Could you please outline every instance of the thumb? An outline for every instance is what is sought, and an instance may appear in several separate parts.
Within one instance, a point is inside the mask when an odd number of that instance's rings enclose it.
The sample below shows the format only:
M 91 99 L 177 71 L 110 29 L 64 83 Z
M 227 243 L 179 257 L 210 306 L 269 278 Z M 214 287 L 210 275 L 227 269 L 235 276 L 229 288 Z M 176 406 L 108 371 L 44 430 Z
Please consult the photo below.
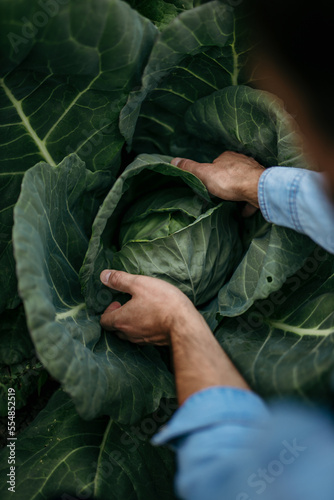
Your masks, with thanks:
M 200 163 L 187 159 L 181 158 L 176 158 L 172 159 L 171 164 L 183 170 L 188 171 L 193 174 L 200 178 L 200 174 L 203 167 L 208 165 L 210 164 L 204 163 Z
M 136 276 L 123 271 L 109 270 L 105 270 L 101 272 L 100 278 L 103 284 L 114 290 L 126 293 L 133 294 L 134 283 Z

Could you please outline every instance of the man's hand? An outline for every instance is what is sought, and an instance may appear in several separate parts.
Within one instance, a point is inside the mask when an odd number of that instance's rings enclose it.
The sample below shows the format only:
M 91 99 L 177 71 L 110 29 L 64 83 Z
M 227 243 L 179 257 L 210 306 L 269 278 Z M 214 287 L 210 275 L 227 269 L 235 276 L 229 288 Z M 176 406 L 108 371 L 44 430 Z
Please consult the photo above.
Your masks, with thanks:
M 115 332 L 120 338 L 136 343 L 152 343 L 158 345 L 170 345 L 172 332 L 182 329 L 182 323 L 187 322 L 187 318 L 197 319 L 202 322 L 202 318 L 191 302 L 182 292 L 172 285 L 164 281 L 152 277 L 133 275 L 120 271 L 106 270 L 101 273 L 101 281 L 112 289 L 130 294 L 132 298 L 123 306 L 118 302 L 112 302 L 101 317 L 101 324 L 104 329 Z
M 101 274 L 101 281 L 112 289 L 131 294 L 132 298 L 123 306 L 118 302 L 112 302 L 101 317 L 101 324 L 104 329 L 113 331 L 122 339 L 137 343 L 152 343 L 158 345 L 170 345 L 172 351 L 179 403 L 181 404 L 193 393 L 211 386 L 223 385 L 248 389 L 248 385 L 221 348 L 204 319 L 191 302 L 180 290 L 164 281 L 150 277 L 133 275 L 124 272 L 111 270 L 104 270 Z
M 174 158 L 172 164 L 197 176 L 204 184 L 210 193 L 224 200 L 231 201 L 244 201 L 248 203 L 243 210 L 243 215 L 247 217 L 253 214 L 259 206 L 258 201 L 258 185 L 260 177 L 265 168 L 253 159 L 242 154 L 228 151 L 222 154 L 212 163 L 198 163 L 188 159 Z

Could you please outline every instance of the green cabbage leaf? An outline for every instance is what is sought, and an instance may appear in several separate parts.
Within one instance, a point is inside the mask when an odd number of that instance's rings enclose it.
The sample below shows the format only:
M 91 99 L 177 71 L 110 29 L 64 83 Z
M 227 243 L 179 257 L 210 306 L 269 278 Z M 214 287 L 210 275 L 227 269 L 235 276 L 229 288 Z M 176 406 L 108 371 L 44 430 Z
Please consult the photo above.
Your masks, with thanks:
M 236 217 L 236 208 L 234 203 L 224 202 L 213 204 L 205 187 L 195 176 L 168 163 L 168 158 L 151 155 L 140 155 L 121 175 L 105 199 L 94 222 L 92 236 L 81 272 L 81 278 L 86 288 L 86 301 L 95 311 L 99 307 L 95 300 L 103 286 L 99 279 L 100 272 L 106 268 L 114 268 L 136 274 L 144 274 L 165 280 L 181 289 L 197 306 L 207 302 L 217 293 L 233 270 L 242 250 Z M 124 244 L 116 246 L 120 238 L 117 233 L 119 216 L 124 211 L 124 205 L 129 208 L 121 222 L 120 240 Z M 134 203 L 139 194 L 154 187 L 154 192 L 141 198 Z M 162 198 L 156 194 L 157 185 L 161 187 Z
M 236 74 L 231 78 L 232 65 L 218 85 L 196 95 L 183 111 L 182 118 L 174 114 L 171 101 L 166 103 L 177 126 L 175 134 L 159 135 L 164 145 L 161 149 L 169 155 L 142 153 L 125 168 L 106 195 L 109 171 L 88 168 L 76 154 L 69 155 L 58 165 L 39 163 L 25 174 L 20 197 L 15 209 L 14 243 L 20 294 L 24 302 L 28 326 L 38 357 L 49 372 L 72 398 L 80 415 L 87 419 L 106 413 L 121 422 L 133 421 L 156 408 L 161 397 L 173 397 L 175 393 L 172 375 L 164 353 L 152 346 L 144 348 L 120 341 L 115 335 L 101 330 L 98 318 L 112 300 L 126 301 L 128 297 L 110 291 L 99 281 L 100 272 L 107 267 L 164 279 L 184 292 L 200 310 L 214 331 L 222 319 L 245 314 L 254 303 L 279 290 L 287 279 L 298 271 L 316 246 L 310 239 L 293 231 L 267 223 L 259 213 L 249 220 L 241 219 L 238 204 L 219 200 L 210 196 L 205 187 L 195 176 L 170 164 L 171 155 L 178 153 L 199 160 L 209 161 L 214 152 L 232 150 L 253 156 L 266 167 L 278 165 L 308 167 L 292 120 L 278 100 L 268 94 L 237 83 Z M 139 110 L 152 103 L 148 87 L 153 84 L 151 70 L 154 65 L 165 65 L 161 72 L 165 79 L 170 74 L 175 85 L 178 80 L 172 73 L 187 51 L 194 51 L 195 60 L 208 60 L 204 47 L 216 47 L 211 54 L 210 64 L 220 67 L 221 62 L 235 61 L 235 51 L 241 51 L 243 36 L 236 40 L 238 21 L 231 8 L 217 1 L 180 14 L 157 38 L 142 79 L 142 89 L 130 94 L 120 117 L 120 128 L 131 122 L 135 145 L 138 129 L 145 135 L 148 130 L 136 117 L 136 112 L 128 113 L 134 102 Z M 188 72 L 190 78 L 183 92 L 193 92 L 192 82 L 197 89 L 199 77 Z M 210 34 L 202 21 L 206 15 L 213 25 Z M 245 54 L 241 54 L 236 67 L 238 79 L 243 71 L 240 65 Z M 164 46 L 167 51 L 166 61 L 159 52 Z M 177 34 L 172 43 L 169 34 L 172 30 Z M 218 39 L 221 44 L 219 51 L 215 45 Z M 195 35 L 189 38 L 190 26 Z M 166 100 L 174 92 L 166 92 Z M 221 68 L 215 72 L 221 78 Z M 186 26 L 186 32 L 178 29 Z
M 88 170 L 78 156 L 71 155 L 55 167 L 41 163 L 29 170 L 25 175 L 19 200 L 15 208 L 14 242 L 15 256 L 18 264 L 19 290 L 24 303 L 29 331 L 39 358 L 51 375 L 61 383 L 65 391 L 71 395 L 81 416 L 88 419 L 103 414 L 111 415 L 116 421 L 134 422 L 142 415 L 156 409 L 162 396 L 175 395 L 171 374 L 162 361 L 159 352 L 153 347 L 141 348 L 121 341 L 113 334 L 101 331 L 98 314 L 89 308 L 81 290 L 80 269 L 88 247 L 89 236 L 100 195 L 101 173 Z M 112 299 L 102 293 L 93 297 L 104 309 Z
M 176 408 L 174 376 L 167 348 L 134 345 L 101 328 L 100 316 L 114 299 L 124 304 L 130 297 L 105 287 L 98 278 L 105 267 L 160 278 L 178 287 L 190 298 L 209 324 L 216 338 L 254 390 L 265 397 L 290 395 L 314 400 L 331 398 L 334 333 L 333 257 L 320 249 L 306 235 L 266 222 L 259 211 L 247 220 L 241 216 L 242 204 L 223 201 L 210 195 L 201 180 L 170 163 L 173 156 L 209 163 L 227 150 L 252 156 L 266 168 L 284 167 L 309 168 L 294 121 L 277 98 L 257 89 L 246 69 L 250 49 L 246 22 L 235 2 L 190 0 L 1 0 L 0 5 L 0 326 L 0 415 L 7 413 L 7 387 L 15 388 L 17 408 L 28 405 L 49 376 L 61 386 L 47 406 L 17 440 L 17 499 L 44 498 L 58 494 L 66 499 L 89 497 L 139 499 L 172 498 L 173 456 L 168 450 L 152 448 L 148 439 L 164 420 L 155 411 L 168 400 Z M 7 453 L 2 451 L 0 469 L 8 471 Z M 0 498 L 10 498 L 3 485 Z
M 16 442 L 16 484 L 15 495 L 21 499 L 46 498 L 50 499 L 59 498 L 66 500 L 85 498 L 117 500 L 121 499 L 138 500 L 174 500 L 173 477 L 175 468 L 173 454 L 168 448 L 151 446 L 149 440 L 153 433 L 171 415 L 176 406 L 174 401 L 166 401 L 158 410 L 135 425 L 127 426 L 120 424 L 105 416 L 88 422 L 79 417 L 71 400 L 63 391 L 59 390 L 51 398 L 47 405 L 28 428 L 23 431 Z M 0 470 L 5 476 L 8 472 L 7 453 L 8 447 L 0 451 Z M 10 500 L 12 493 L 8 491 L 6 481 L 1 481 L 0 492 L 2 500 Z
M 105 188 L 112 186 L 121 164 L 120 154 L 124 141 L 118 129 L 119 114 L 132 88 L 138 85 L 157 31 L 153 25 L 126 4 L 115 0 L 98 0 L 94 2 L 77 0 L 41 2 L 37 0 L 14 2 L 5 0 L 0 3 L 1 30 L 3 34 L 0 55 L 0 124 L 1 128 L 0 149 L 0 280 L 2 285 L 0 292 L 0 312 L 6 307 L 16 307 L 19 303 L 12 246 L 13 209 L 19 195 L 24 172 L 41 160 L 55 166 L 67 155 L 75 152 L 86 164 L 91 171 L 108 171 L 109 178 L 105 180 Z

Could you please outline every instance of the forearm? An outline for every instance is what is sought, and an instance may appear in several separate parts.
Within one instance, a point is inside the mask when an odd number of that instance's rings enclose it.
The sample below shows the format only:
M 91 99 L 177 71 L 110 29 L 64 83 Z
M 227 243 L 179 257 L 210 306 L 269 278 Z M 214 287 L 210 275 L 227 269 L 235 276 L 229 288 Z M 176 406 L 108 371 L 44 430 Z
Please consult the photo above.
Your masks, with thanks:
M 104 270 L 101 274 L 101 281 L 114 290 L 121 291 L 132 295 L 132 299 L 122 306 L 119 302 L 112 302 L 101 318 L 101 324 L 106 330 L 113 331 L 121 338 L 136 343 L 150 343 L 158 345 L 170 345 L 172 350 L 179 403 L 181 404 L 192 394 L 208 387 L 217 386 L 226 386 L 249 389 L 248 385 L 243 379 L 221 348 L 204 319 L 191 302 L 182 292 L 175 287 L 161 280 L 144 276 L 136 276 L 124 272 L 112 270 Z
M 210 330 L 206 322 L 198 312 L 194 310 L 192 316 L 179 321 L 175 325 L 171 333 L 171 341 L 178 398 L 180 405 L 192 394 L 208 387 L 217 386 L 227 386 L 245 389 L 249 389 L 248 385 L 220 346 Z

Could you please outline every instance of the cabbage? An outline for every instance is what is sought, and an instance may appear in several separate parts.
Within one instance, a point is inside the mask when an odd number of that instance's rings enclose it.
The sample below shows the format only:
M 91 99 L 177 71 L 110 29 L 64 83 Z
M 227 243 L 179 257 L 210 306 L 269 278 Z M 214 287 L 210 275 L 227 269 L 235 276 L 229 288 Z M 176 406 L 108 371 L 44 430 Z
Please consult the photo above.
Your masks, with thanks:
M 276 98 L 253 88 L 245 71 L 249 48 L 238 10 L 225 1 L 143 0 L 123 2 L 119 0 L 3 0 L 0 4 L 2 26 L 0 80 L 1 137 L 0 142 L 0 306 L 2 331 L 0 337 L 1 411 L 7 407 L 7 389 L 15 387 L 17 408 L 26 404 L 31 393 L 40 389 L 47 373 L 61 385 L 39 417 L 17 441 L 17 499 L 57 496 L 68 498 L 171 498 L 172 459 L 167 450 L 152 450 L 141 429 L 156 429 L 162 415 L 147 418 L 163 401 L 165 421 L 173 412 L 166 402 L 176 397 L 174 381 L 164 349 L 131 344 L 100 328 L 100 315 L 113 300 L 127 301 L 129 297 L 106 288 L 99 280 L 102 269 L 113 268 L 164 279 L 186 293 L 204 316 L 218 340 L 254 390 L 265 396 L 292 394 L 304 397 L 331 397 L 331 373 L 333 369 L 334 299 L 334 259 L 300 233 L 265 222 L 260 212 L 245 221 L 239 215 L 239 204 L 212 198 L 198 178 L 170 164 L 172 156 L 186 157 L 201 162 L 210 162 L 226 149 L 250 155 L 266 167 L 308 167 L 291 117 Z M 8 472 L 8 453 L 2 453 L 0 470 Z M 9 497 L 5 483 L 0 492 L 3 498 Z
M 197 305 L 208 301 L 215 296 L 233 270 L 242 252 L 241 238 L 239 238 L 235 204 L 224 202 L 216 205 L 196 195 L 188 188 L 170 188 L 172 187 L 145 196 L 130 206 L 122 220 L 119 239 L 121 249 L 113 256 L 112 267 L 135 274 L 144 274 L 166 280 L 178 287 Z

